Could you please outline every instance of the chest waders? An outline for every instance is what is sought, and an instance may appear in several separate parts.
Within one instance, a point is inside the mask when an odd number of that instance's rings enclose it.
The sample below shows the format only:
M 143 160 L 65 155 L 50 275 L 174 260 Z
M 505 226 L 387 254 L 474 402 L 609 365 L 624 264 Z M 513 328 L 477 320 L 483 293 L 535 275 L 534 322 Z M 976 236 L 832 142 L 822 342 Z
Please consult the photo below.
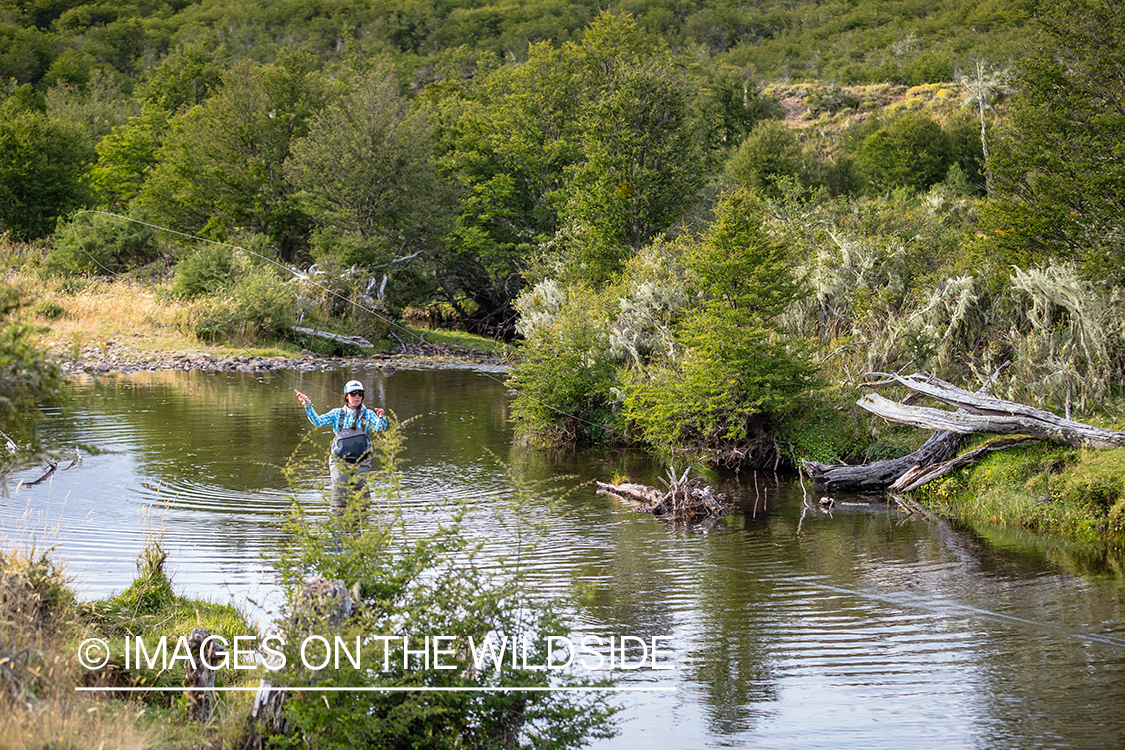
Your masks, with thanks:
M 351 427 L 345 426 L 349 419 L 349 415 L 342 411 L 337 425 L 329 459 L 333 503 L 343 504 L 350 492 L 361 492 L 364 497 L 368 496 L 364 474 L 369 473 L 371 466 L 371 444 L 367 431 L 363 425 L 363 412 L 358 413 Z

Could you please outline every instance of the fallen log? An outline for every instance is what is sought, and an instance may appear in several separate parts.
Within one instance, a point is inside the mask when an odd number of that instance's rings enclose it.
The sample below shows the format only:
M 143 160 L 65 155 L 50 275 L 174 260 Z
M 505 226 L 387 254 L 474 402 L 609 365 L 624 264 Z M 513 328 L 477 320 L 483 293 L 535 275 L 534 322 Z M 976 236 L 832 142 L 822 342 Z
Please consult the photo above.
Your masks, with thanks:
M 680 520 L 695 520 L 721 517 L 729 511 L 724 502 L 727 496 L 716 492 L 700 477 L 687 479 L 690 468 L 678 477 L 673 469 L 669 469 L 669 480 L 660 479 L 668 489 L 664 492 L 651 486 L 628 483 L 617 485 L 596 481 L 599 494 L 613 495 L 635 507 L 655 515 Z
M 818 486 L 835 491 L 852 491 L 886 489 L 910 491 L 989 452 L 1043 440 L 1079 447 L 1102 448 L 1125 446 L 1125 433 L 1096 427 L 1062 417 L 1047 411 L 986 395 L 984 390 L 972 393 L 939 379 L 916 373 L 908 376 L 876 372 L 867 374 L 868 381 L 860 384 L 871 390 L 902 385 L 911 391 L 901 402 L 894 402 L 875 393 L 868 393 L 856 403 L 861 407 L 888 420 L 936 431 L 919 450 L 901 458 L 861 466 L 831 465 L 802 461 L 802 465 Z M 976 433 L 1025 436 L 1020 438 L 996 441 L 953 458 L 965 436 Z M 926 396 L 958 408 L 956 412 L 931 407 L 915 406 L 911 402 Z
M 326 339 L 334 342 L 365 349 L 371 349 L 375 346 L 361 336 L 348 336 L 327 332 L 317 330 L 305 327 L 293 326 L 292 329 L 296 332 L 302 334 Z
M 963 434 L 946 431 L 938 431 L 931 435 L 919 449 L 905 456 L 861 465 L 849 465 L 843 464 L 831 465 L 802 460 L 802 466 L 817 486 L 829 491 L 842 492 L 859 492 L 885 489 L 905 473 L 918 466 L 926 466 L 946 461 L 954 455 L 965 438 Z
M 901 385 L 922 396 L 926 396 L 963 410 L 965 414 L 927 407 L 919 407 L 897 403 L 873 393 L 866 395 L 857 402 L 859 406 L 888 420 L 930 429 L 953 431 L 961 434 L 984 433 L 1025 435 L 1076 447 L 1105 448 L 1125 446 L 1125 433 L 1096 427 L 1062 417 L 1050 412 L 1018 403 L 964 390 L 944 381 L 915 373 L 906 377 L 884 373 L 869 373 L 869 376 L 880 376 L 882 380 L 864 383 L 864 387 L 873 388 Z

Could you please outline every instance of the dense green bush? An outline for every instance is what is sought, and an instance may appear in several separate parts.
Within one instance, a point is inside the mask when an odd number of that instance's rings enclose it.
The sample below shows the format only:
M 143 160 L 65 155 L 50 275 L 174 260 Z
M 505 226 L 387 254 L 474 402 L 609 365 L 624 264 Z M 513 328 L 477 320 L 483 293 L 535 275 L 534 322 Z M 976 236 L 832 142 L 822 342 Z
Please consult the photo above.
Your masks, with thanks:
M 54 235 L 54 248 L 43 265 L 47 271 L 62 274 L 90 274 L 95 275 L 116 274 L 151 263 L 160 257 L 161 249 L 157 231 L 149 226 L 120 217 L 97 213 L 83 212 L 66 221 L 60 221 Z
M 769 119 L 758 124 L 742 143 L 727 165 L 727 172 L 738 184 L 772 197 L 780 196 L 779 182 L 784 178 L 803 177 L 804 165 L 801 143 L 793 130 L 784 122 Z
M 174 269 L 174 280 L 172 290 L 175 295 L 187 298 L 215 293 L 226 289 L 235 281 L 237 268 L 233 249 L 227 246 L 215 245 L 206 245 L 179 260 Z
M 513 369 L 511 382 L 517 392 L 513 407 L 513 417 L 522 432 L 552 444 L 572 444 L 576 442 L 601 442 L 619 431 L 608 427 L 615 422 L 613 389 L 618 383 L 615 360 L 610 352 L 608 321 L 615 299 L 587 286 L 573 286 L 564 291 L 553 281 L 546 281 L 522 295 L 517 302 L 521 317 L 520 331 L 527 338 L 521 349 L 521 361 Z
M 482 540 L 473 539 L 464 521 L 466 508 L 453 503 L 438 504 L 427 513 L 406 515 L 400 510 L 401 479 L 396 466 L 404 444 L 399 425 L 393 423 L 377 440 L 373 472 L 367 476 L 375 498 L 370 501 L 355 494 L 327 513 L 295 500 L 286 525 L 288 545 L 277 562 L 288 598 L 288 617 L 278 625 L 287 640 L 285 684 L 372 688 L 333 693 L 325 700 L 291 694 L 284 711 L 293 736 L 272 738 L 279 746 L 298 748 L 475 748 L 489 750 L 576 748 L 614 734 L 613 711 L 598 694 L 542 690 L 550 686 L 593 684 L 579 676 L 484 659 L 478 670 L 468 649 L 470 637 L 479 645 L 488 636 L 524 643 L 530 664 L 544 664 L 548 636 L 567 636 L 570 627 L 558 597 L 539 596 L 520 563 L 547 527 L 528 527 L 527 517 L 550 517 L 554 503 L 512 474 L 512 497 L 494 497 L 488 512 L 497 524 L 519 524 L 520 548 L 498 568 L 493 559 L 481 560 Z M 317 672 L 303 667 L 299 649 L 304 636 L 336 637 L 362 648 L 361 669 L 344 659 Z M 312 582 L 339 582 L 355 601 L 354 612 L 342 622 L 334 621 L 305 587 Z M 461 651 L 441 657 L 448 669 L 403 654 L 402 638 L 411 638 L 411 649 L 432 653 L 434 636 L 446 636 Z M 300 466 L 290 466 L 291 477 L 301 473 Z M 406 686 L 432 690 L 401 691 Z
M 884 190 L 906 187 L 914 191 L 922 190 L 943 180 L 947 174 L 953 155 L 949 138 L 938 123 L 926 114 L 911 112 L 894 119 L 864 139 L 856 151 L 857 162 L 877 189 Z
M 54 228 L 59 217 L 82 205 L 87 195 L 84 172 L 93 155 L 92 144 L 86 142 L 77 129 L 38 110 L 21 106 L 14 96 L 0 104 L 0 230 L 9 231 L 18 238 L 29 239 L 48 236 Z
M 295 286 L 273 266 L 244 263 L 237 274 L 237 283 L 224 294 L 201 300 L 190 320 L 191 329 L 198 336 L 211 340 L 235 336 L 267 337 L 285 339 L 291 337 L 297 308 Z

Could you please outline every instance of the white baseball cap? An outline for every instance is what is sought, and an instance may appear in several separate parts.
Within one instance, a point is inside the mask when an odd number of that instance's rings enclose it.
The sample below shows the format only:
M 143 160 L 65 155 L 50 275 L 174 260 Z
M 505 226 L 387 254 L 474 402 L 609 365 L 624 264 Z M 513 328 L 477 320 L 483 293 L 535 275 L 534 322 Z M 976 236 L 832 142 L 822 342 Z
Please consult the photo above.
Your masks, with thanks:
M 343 393 L 346 395 L 356 391 L 365 391 L 363 384 L 357 380 L 351 380 L 345 385 Z

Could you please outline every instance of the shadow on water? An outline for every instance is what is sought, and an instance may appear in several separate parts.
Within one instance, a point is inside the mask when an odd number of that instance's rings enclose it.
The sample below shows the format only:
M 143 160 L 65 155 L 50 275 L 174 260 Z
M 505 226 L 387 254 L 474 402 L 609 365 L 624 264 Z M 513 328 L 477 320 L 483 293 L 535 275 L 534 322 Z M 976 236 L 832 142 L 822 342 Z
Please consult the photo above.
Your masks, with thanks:
M 709 526 L 668 525 L 595 493 L 588 481 L 624 475 L 651 484 L 665 470 L 642 455 L 595 451 L 543 453 L 512 445 L 506 389 L 497 375 L 467 369 L 292 373 L 290 379 L 312 397 L 320 413 L 338 404 L 341 385 L 354 376 L 366 382 L 369 405 L 383 405 L 407 424 L 403 506 L 420 518 L 435 498 L 463 498 L 475 509 L 468 526 L 500 558 L 514 543 L 512 527 L 498 522 L 490 509 L 511 490 L 504 466 L 529 483 L 566 474 L 573 489 L 550 518 L 548 536 L 523 562 L 544 595 L 565 596 L 577 587 L 589 594 L 576 619 L 578 633 L 673 637 L 674 671 L 620 672 L 623 685 L 671 685 L 676 691 L 623 695 L 623 734 L 596 747 L 802 747 L 891 747 L 920 742 L 927 747 L 1112 747 L 1125 740 L 1125 597 L 1119 553 L 1089 551 L 1008 533 L 977 534 L 905 514 L 881 499 L 840 497 L 827 509 L 808 487 L 768 472 L 723 476 L 719 486 L 741 509 Z M 164 372 L 75 384 L 65 411 L 53 413 L 45 429 L 61 443 L 88 442 L 106 450 L 75 469 L 0 499 L 4 544 L 30 537 L 56 542 L 85 596 L 96 597 L 127 587 L 147 532 L 162 528 L 175 586 L 184 594 L 257 605 L 267 617 L 276 591 L 269 558 L 279 539 L 278 521 L 292 502 L 279 468 L 294 455 L 308 459 L 298 480 L 297 501 L 321 508 L 330 432 L 311 428 L 292 393 L 272 377 L 241 373 Z

